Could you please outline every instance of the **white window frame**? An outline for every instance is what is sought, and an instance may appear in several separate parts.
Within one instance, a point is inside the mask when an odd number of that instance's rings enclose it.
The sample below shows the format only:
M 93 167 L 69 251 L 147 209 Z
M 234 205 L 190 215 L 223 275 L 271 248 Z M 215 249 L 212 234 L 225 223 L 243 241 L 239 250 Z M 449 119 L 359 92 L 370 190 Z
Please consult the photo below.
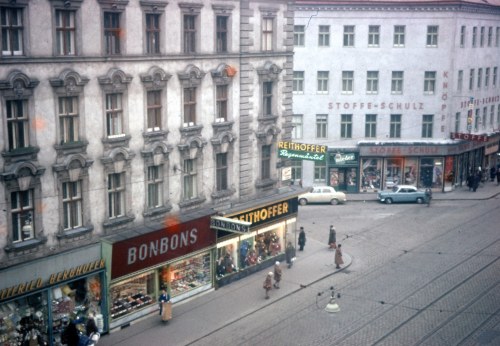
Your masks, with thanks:
M 436 92 L 436 72 L 434 71 L 425 71 L 424 74 L 424 94 L 429 95 L 434 95 Z
M 399 95 L 403 94 L 404 76 L 404 71 L 392 71 L 391 78 L 391 94 L 395 94 Z
M 198 158 L 192 159 L 185 159 L 183 162 L 183 199 L 186 200 L 196 199 L 198 196 Z
M 301 114 L 294 114 L 292 117 L 292 123 L 293 127 L 291 135 L 292 135 L 292 139 L 302 139 L 303 133 L 303 115 Z
M 303 94 L 304 92 L 304 78 L 305 72 L 303 71 L 293 71 L 293 88 L 292 90 L 294 94 Z
M 297 47 L 304 47 L 305 43 L 305 26 L 303 25 L 294 25 L 294 46 Z
M 436 25 L 429 25 L 431 26 L 427 26 L 426 45 L 426 47 L 433 47 L 433 48 L 438 46 L 438 35 L 439 27 Z
M 316 138 L 319 139 L 324 139 L 328 138 L 328 115 L 326 114 L 317 114 L 316 117 Z
M 353 94 L 354 90 L 354 71 L 342 71 L 342 86 L 341 93 L 344 94 Z
M 406 27 L 403 25 L 396 25 L 394 26 L 393 43 L 393 47 L 397 47 L 400 48 L 405 47 L 405 35 Z
M 367 80 L 366 93 L 369 94 L 378 94 L 379 75 L 379 71 L 367 71 Z
M 34 189 L 29 189 L 24 191 L 12 191 L 11 194 L 10 209 L 12 240 L 13 243 L 20 243 L 34 238 L 35 236 L 34 211 L 35 213 L 34 202 Z M 26 204 L 23 204 L 22 199 L 23 201 L 22 194 L 27 194 L 28 199 Z M 18 196 L 14 199 L 17 201 L 15 206 L 13 200 L 15 195 Z M 23 233 L 23 227 L 30 225 L 30 228 L 26 227 Z
M 379 47 L 380 45 L 380 25 L 369 25 L 368 30 L 368 47 Z
M 329 71 L 317 71 L 317 93 L 320 94 L 328 94 L 329 90 Z
M 0 7 L 0 23 L 2 35 L 2 55 L 7 56 L 19 56 L 24 54 L 24 32 L 26 28 L 24 26 L 24 9 L 15 7 Z M 16 21 L 14 24 L 12 18 L 15 13 Z M 5 42 L 7 46 L 3 46 Z M 5 39 L 4 36 L 8 36 Z
M 329 47 L 330 45 L 330 26 L 328 25 L 319 25 L 318 30 L 318 47 Z
M 160 207 L 164 205 L 163 196 L 164 175 L 163 170 L 164 169 L 163 165 L 151 165 L 147 167 L 147 176 L 146 174 L 147 182 L 147 208 L 152 209 Z
M 79 111 L 79 101 L 78 96 L 58 96 L 58 106 L 59 128 L 60 134 L 59 139 L 61 144 L 73 143 L 79 141 L 79 124 L 80 120 Z
M 120 217 L 125 216 L 125 212 L 126 184 L 125 180 L 126 178 L 126 172 L 122 172 L 118 173 L 109 173 L 108 176 L 107 192 L 108 194 L 108 219 L 114 219 Z
M 63 230 L 67 231 L 78 228 L 83 226 L 83 205 L 82 184 L 82 180 L 78 180 L 73 182 L 69 181 L 62 183 L 62 193 L 63 215 Z
M 365 138 L 376 138 L 377 134 L 376 135 L 377 125 L 377 114 L 365 114 Z
M 28 100 L 26 99 L 6 100 L 7 139 L 8 151 L 12 151 L 23 148 L 26 148 L 30 146 L 30 121 Z
M 105 95 L 106 101 L 106 133 L 108 138 L 119 137 L 124 136 L 124 118 L 123 101 L 124 95 L 121 93 L 109 93 Z
M 355 47 L 355 26 L 353 25 L 344 25 L 343 30 L 343 47 Z
M 423 114 L 422 117 L 422 138 L 433 138 L 433 134 L 434 116 L 433 114 Z

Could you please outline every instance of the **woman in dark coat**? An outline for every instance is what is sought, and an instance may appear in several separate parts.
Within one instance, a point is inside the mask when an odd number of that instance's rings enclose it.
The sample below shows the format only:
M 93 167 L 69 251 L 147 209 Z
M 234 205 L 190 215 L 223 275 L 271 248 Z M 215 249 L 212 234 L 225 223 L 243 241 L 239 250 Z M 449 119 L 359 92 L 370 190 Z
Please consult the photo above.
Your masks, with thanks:
M 303 251 L 306 241 L 306 237 L 305 232 L 303 227 L 300 227 L 300 231 L 298 241 L 299 247 L 299 251 Z
M 78 346 L 80 337 L 78 329 L 77 329 L 75 324 L 72 320 L 64 330 L 61 336 L 61 341 L 63 345 L 72 346 Z
M 336 248 L 336 233 L 335 229 L 332 224 L 330 227 L 329 236 L 328 244 L 331 250 Z
M 295 255 L 295 249 L 291 242 L 288 242 L 285 252 L 286 262 L 288 266 L 288 268 L 291 268 L 293 264 L 293 262 Z

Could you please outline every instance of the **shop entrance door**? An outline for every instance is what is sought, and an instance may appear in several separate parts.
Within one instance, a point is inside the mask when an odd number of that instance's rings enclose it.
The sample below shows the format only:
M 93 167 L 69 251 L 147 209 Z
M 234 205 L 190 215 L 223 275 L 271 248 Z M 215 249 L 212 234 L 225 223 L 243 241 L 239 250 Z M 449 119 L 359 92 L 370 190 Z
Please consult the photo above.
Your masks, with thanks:
M 331 169 L 330 170 L 330 185 L 339 191 L 347 191 L 348 182 L 347 180 L 348 172 L 349 168 L 333 168 Z

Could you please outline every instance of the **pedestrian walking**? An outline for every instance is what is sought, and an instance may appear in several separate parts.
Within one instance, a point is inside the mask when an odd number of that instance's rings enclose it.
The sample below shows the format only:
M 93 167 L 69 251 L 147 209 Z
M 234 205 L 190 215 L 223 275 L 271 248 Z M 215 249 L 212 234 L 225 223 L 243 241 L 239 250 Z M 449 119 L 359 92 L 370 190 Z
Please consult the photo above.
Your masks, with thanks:
M 497 171 L 495 167 L 496 166 L 492 166 L 490 169 L 490 180 L 492 183 L 495 179 L 496 171 Z
M 336 269 L 340 269 L 340 265 L 343 265 L 344 263 L 342 253 L 341 244 L 338 244 L 338 245 L 335 251 L 335 259 Z
M 273 272 L 269 272 L 267 275 L 263 285 L 263 287 L 265 290 L 265 299 L 269 299 L 270 298 L 269 293 L 272 288 L 272 280 Z
M 336 247 L 336 231 L 332 224 L 331 226 L 330 224 L 329 236 L 328 243 L 330 249 L 335 249 Z
M 306 241 L 306 235 L 303 227 L 300 227 L 300 231 L 298 241 L 299 247 L 299 251 L 303 251 Z
M 160 311 L 160 315 L 162 319 L 162 321 L 166 322 L 170 320 L 172 315 L 172 312 L 170 300 L 170 295 L 166 291 L 164 288 L 159 298 Z
M 496 174 L 497 185 L 500 185 L 500 167 L 498 167 Z
M 290 241 L 289 241 L 285 250 L 286 264 L 287 262 L 288 268 L 291 268 L 295 259 L 295 255 L 296 253 L 295 248 Z
M 278 261 L 276 261 L 274 268 L 274 281 L 275 279 L 274 287 L 277 289 L 281 288 L 279 287 L 282 275 L 282 270 L 280 266 L 280 262 Z
M 470 174 L 468 175 L 466 180 L 467 184 L 467 186 L 470 192 L 473 188 L 474 184 L 474 175 L 472 173 L 468 173 Z
M 477 192 L 476 191 L 480 184 L 482 178 L 482 174 L 480 170 L 477 171 L 473 179 L 473 192 Z
M 427 205 L 427 207 L 429 207 L 431 202 L 432 196 L 432 190 L 430 188 L 426 188 L 425 191 L 425 198 Z

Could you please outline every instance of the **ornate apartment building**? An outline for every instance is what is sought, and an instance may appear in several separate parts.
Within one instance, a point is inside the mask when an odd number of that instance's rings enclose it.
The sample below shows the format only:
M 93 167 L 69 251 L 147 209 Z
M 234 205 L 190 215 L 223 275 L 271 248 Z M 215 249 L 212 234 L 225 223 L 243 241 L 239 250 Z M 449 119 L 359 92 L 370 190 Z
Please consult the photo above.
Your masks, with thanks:
M 290 138 L 292 107 L 293 10 L 288 1 L 220 0 L 0 0 L 1 51 L 0 62 L 0 306 L 5 306 L 5 322 L 9 313 L 41 312 L 56 329 L 41 327 L 41 334 L 54 339 L 60 314 L 53 302 L 71 297 L 70 292 L 88 291 L 93 312 L 103 316 L 105 329 L 129 322 L 135 317 L 123 312 L 120 294 L 127 290 L 118 284 L 123 281 L 129 290 L 137 284 L 142 285 L 132 296 L 143 295 L 139 307 L 155 300 L 161 287 L 167 288 L 181 300 L 188 287 L 215 287 L 215 259 L 230 254 L 236 259 L 241 239 L 210 228 L 210 216 L 217 214 L 229 216 L 261 208 L 260 221 L 288 220 L 260 231 L 254 229 L 246 242 L 253 246 L 258 234 L 270 231 L 281 235 L 281 247 L 297 210 L 281 207 L 273 211 L 272 205 L 297 195 L 293 187 L 283 188 L 276 167 L 282 164 L 277 155 L 277 141 Z M 179 258 L 201 266 L 189 286 L 173 271 L 184 263 Z M 120 245 L 129 244 L 124 259 L 118 256 Z M 190 228 L 188 239 L 177 228 Z M 157 304 L 151 304 L 142 314 L 152 312 Z M 222 234 L 226 236 L 226 243 L 218 246 Z
M 326 1 L 300 0 L 295 3 L 294 41 L 293 104 L 294 141 L 328 145 L 329 154 L 326 161 L 297 161 L 293 163 L 294 179 L 303 181 L 304 185 L 327 184 L 348 192 L 376 191 L 400 183 L 432 188 L 438 191 L 448 191 L 465 182 L 467 175 L 481 169 L 486 170 L 496 166 L 500 134 L 500 0 L 474 0 L 430 1 L 408 0 L 381 1 L 377 0 Z

